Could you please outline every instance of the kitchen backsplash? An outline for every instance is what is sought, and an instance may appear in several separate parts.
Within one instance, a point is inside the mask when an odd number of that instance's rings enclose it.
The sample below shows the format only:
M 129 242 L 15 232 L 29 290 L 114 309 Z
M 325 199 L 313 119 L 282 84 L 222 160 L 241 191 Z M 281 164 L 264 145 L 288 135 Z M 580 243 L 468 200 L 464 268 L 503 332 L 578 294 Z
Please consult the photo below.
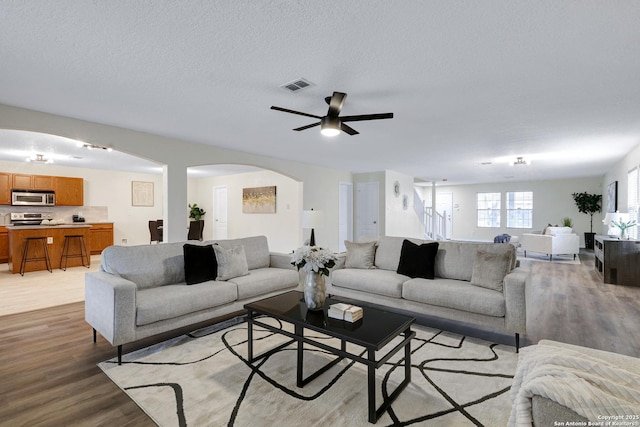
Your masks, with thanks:
M 74 214 L 85 218 L 85 222 L 94 223 L 105 222 L 109 222 L 107 206 L 93 206 L 71 207 L 62 206 L 58 207 L 12 206 L 0 206 L 0 225 L 10 224 L 10 212 L 32 212 L 36 213 L 43 212 L 49 212 L 53 214 L 53 218 L 57 220 L 63 220 L 64 222 L 73 223 L 72 218 Z

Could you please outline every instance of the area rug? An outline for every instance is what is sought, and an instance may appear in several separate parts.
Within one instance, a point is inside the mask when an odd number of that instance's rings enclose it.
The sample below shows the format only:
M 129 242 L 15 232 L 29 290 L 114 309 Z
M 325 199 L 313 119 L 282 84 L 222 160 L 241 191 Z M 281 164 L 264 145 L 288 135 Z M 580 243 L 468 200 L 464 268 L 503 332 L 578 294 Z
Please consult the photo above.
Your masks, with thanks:
M 367 419 L 367 375 L 365 366 L 345 359 L 301 389 L 296 386 L 296 352 L 293 344 L 252 365 L 247 362 L 247 325 L 243 318 L 222 330 L 204 329 L 123 356 L 123 364 L 118 367 L 116 359 L 100 363 L 100 368 L 160 426 L 341 426 L 369 426 Z M 412 381 L 375 425 L 502 426 L 507 424 L 511 406 L 508 394 L 517 363 L 515 348 L 415 325 L 416 337 L 412 342 Z M 380 404 L 383 395 L 389 395 L 403 378 L 402 351 L 376 371 L 376 404 Z M 254 327 L 254 355 L 286 342 L 285 336 Z M 310 347 L 305 349 L 305 376 L 332 360 L 333 356 L 324 351 Z M 326 343 L 340 344 L 333 339 L 307 332 Z M 264 321 L 292 331 L 291 327 L 269 318 Z M 349 351 L 357 351 L 358 347 L 348 347 Z

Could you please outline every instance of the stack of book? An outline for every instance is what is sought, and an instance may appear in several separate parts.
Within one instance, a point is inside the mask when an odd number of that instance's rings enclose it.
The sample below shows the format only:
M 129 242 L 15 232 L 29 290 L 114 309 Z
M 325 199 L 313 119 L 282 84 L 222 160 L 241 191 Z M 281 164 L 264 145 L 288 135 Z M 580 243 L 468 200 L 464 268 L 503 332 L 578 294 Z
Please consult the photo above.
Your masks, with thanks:
M 355 322 L 359 320 L 363 317 L 363 309 L 360 307 L 343 303 L 338 303 L 330 305 L 328 312 L 328 317 L 351 322 Z

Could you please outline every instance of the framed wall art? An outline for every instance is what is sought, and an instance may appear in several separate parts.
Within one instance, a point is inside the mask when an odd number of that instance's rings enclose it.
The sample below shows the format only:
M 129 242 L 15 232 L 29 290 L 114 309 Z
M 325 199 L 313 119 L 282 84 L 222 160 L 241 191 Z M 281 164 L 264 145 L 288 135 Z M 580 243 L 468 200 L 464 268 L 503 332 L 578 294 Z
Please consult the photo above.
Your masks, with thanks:
M 132 181 L 131 195 L 132 197 L 132 206 L 139 206 L 150 207 L 154 206 L 154 183 L 152 182 Z
M 617 212 L 618 206 L 617 202 L 618 196 L 618 181 L 615 181 L 607 186 L 607 201 L 606 212 L 613 213 Z
M 276 186 L 266 186 L 264 187 L 243 188 L 242 201 L 242 213 L 276 213 Z

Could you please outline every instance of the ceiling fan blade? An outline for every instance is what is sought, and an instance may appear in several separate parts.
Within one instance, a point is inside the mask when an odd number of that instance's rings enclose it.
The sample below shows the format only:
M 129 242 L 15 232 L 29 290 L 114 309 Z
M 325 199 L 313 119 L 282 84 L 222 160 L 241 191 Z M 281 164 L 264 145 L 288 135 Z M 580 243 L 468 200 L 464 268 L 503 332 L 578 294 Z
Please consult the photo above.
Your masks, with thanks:
M 300 131 L 308 129 L 313 127 L 321 125 L 320 124 L 320 122 L 318 122 L 308 125 L 293 129 L 295 131 Z
M 350 135 L 356 135 L 360 133 L 356 131 L 356 130 L 347 125 L 343 123 L 341 123 L 341 130 Z
M 329 107 L 328 111 L 327 116 L 332 117 L 337 117 L 340 113 L 347 95 L 346 93 L 334 92 L 329 102 Z
M 271 109 L 275 110 L 289 113 L 294 114 L 320 119 L 323 118 L 320 116 L 313 115 L 306 113 L 300 112 L 293 110 L 283 108 L 274 106 L 271 106 Z
M 362 115 L 346 116 L 340 117 L 341 122 L 356 121 L 374 120 L 383 119 L 390 119 L 394 117 L 394 113 L 382 113 L 378 114 L 370 114 Z

